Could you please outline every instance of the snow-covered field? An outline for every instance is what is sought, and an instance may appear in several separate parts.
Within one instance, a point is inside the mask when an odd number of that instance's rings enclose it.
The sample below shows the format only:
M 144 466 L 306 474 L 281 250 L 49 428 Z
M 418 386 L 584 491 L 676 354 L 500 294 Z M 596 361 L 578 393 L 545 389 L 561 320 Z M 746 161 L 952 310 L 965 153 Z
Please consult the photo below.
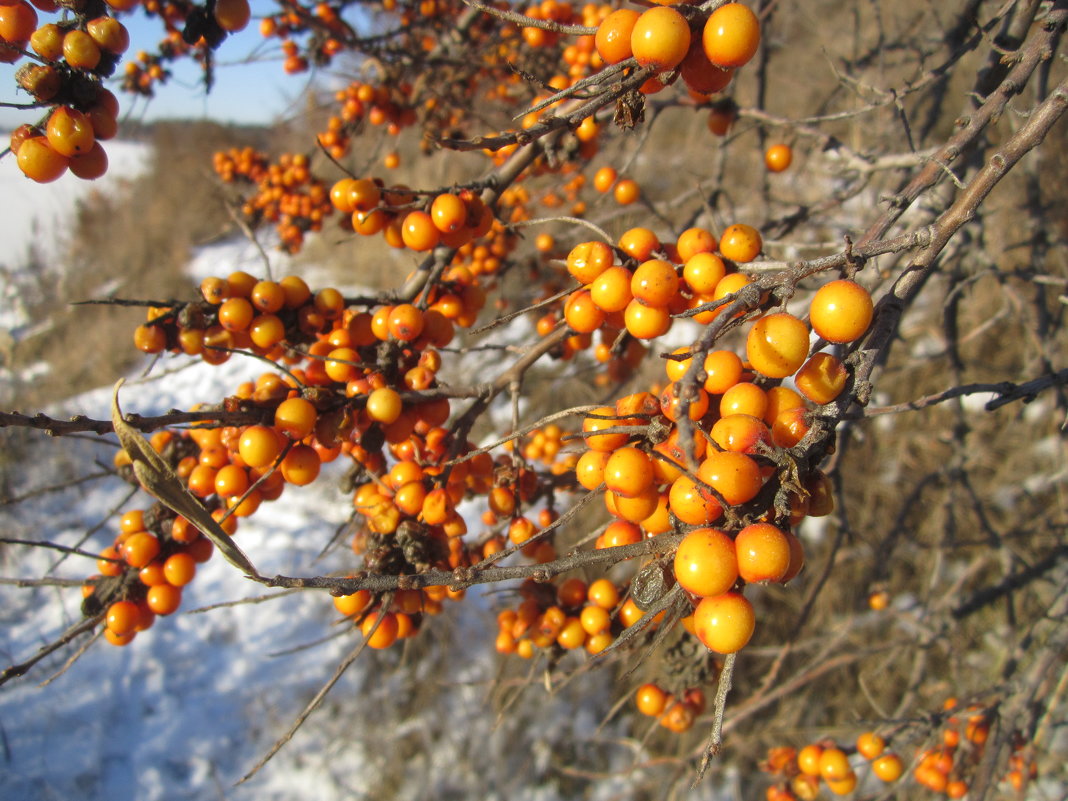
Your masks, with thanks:
M 0 689 L 0 798 L 21 801 L 41 799 L 344 799 L 363 798 L 552 799 L 576 796 L 559 785 L 557 743 L 571 743 L 569 763 L 620 776 L 583 787 L 583 798 L 622 798 L 647 775 L 634 767 L 648 755 L 637 741 L 622 746 L 614 726 L 598 731 L 601 716 L 613 701 L 605 684 L 577 682 L 550 696 L 536 686 L 537 704 L 521 704 L 499 719 L 501 701 L 490 692 L 499 667 L 492 653 L 492 595 L 449 606 L 409 648 L 362 654 L 318 711 L 269 765 L 245 785 L 234 784 L 262 757 L 360 639 L 340 630 L 328 595 L 304 593 L 195 613 L 199 607 L 261 596 L 266 594 L 216 557 L 185 590 L 182 609 L 121 650 L 98 640 L 64 671 L 73 648 L 62 649 Z M 237 539 L 262 572 L 306 575 L 353 567 L 345 544 L 318 562 L 315 557 L 347 514 L 347 501 L 328 478 L 304 489 L 289 488 L 283 498 L 242 524 Z M 129 488 L 107 480 L 84 483 L 0 508 L 4 537 L 76 544 L 92 531 L 85 547 L 99 550 L 116 531 L 118 511 L 149 506 L 147 495 L 127 500 Z M 0 325 L 14 331 L 28 324 L 18 305 L 19 272 L 34 232 L 50 230 L 91 187 L 64 179 L 45 188 L 23 182 L 11 159 L 0 160 L 0 196 L 14 213 L 3 216 Z M 78 587 L 19 588 L 0 584 L 0 662 L 21 662 L 80 619 Z M 257 361 L 234 359 L 220 368 L 165 359 L 155 370 L 167 379 L 129 377 L 122 398 L 124 410 L 150 414 L 222 397 L 264 369 Z M 10 492 L 15 495 L 93 471 L 93 459 L 110 462 L 113 447 L 89 441 L 56 441 L 40 436 L 19 456 L 27 466 Z M 0 576 L 7 578 L 63 577 L 79 580 L 96 570 L 91 561 L 78 556 L 60 560 L 53 550 L 1 545 Z M 246 244 L 230 242 L 202 251 L 189 267 L 192 276 L 254 268 L 258 258 Z M 49 412 L 108 418 L 112 377 L 100 377 L 104 385 Z M 136 172 L 147 154 L 142 145 L 111 145 L 112 183 Z M 693 797 L 711 798 L 708 786 Z

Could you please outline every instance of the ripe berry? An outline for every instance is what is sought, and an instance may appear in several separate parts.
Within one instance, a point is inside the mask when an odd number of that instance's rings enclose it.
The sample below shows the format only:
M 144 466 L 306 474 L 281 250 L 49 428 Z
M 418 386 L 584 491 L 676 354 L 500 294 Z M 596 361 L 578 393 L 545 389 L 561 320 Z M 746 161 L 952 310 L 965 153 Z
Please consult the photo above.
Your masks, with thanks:
M 694 628 L 696 636 L 709 649 L 721 654 L 728 654 L 737 652 L 749 642 L 755 628 L 755 617 L 751 603 L 739 593 L 728 593 L 719 596 L 702 598 L 694 613 Z
M 867 331 L 873 316 L 873 305 L 870 294 L 858 284 L 845 278 L 825 284 L 815 293 L 810 306 L 810 321 L 816 333 L 827 341 L 837 343 L 847 343 L 856 340 Z
M 760 39 L 760 23 L 755 14 L 747 7 L 739 3 L 728 3 L 711 13 L 703 29 L 702 40 L 705 53 L 711 62 L 722 68 L 735 68 L 743 66 L 753 57 L 759 45 Z
M 738 577 L 738 566 L 734 543 L 727 534 L 715 528 L 699 528 L 687 534 L 678 547 L 674 560 L 674 572 L 679 585 L 691 593 L 703 597 L 722 595 L 733 586 Z

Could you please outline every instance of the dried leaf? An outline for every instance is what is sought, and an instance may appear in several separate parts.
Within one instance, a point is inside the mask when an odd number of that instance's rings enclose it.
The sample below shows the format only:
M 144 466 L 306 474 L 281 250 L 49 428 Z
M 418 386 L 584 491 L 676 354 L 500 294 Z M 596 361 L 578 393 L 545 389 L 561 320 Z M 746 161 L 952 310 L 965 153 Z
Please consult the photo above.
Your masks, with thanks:
M 257 579 L 262 578 L 251 562 L 201 503 L 191 494 L 169 466 L 144 437 L 124 420 L 118 401 L 118 392 L 125 379 L 120 379 L 115 386 L 112 407 L 112 424 L 122 446 L 131 458 L 134 472 L 144 490 L 173 511 L 186 518 L 210 539 L 226 560 L 246 574 Z

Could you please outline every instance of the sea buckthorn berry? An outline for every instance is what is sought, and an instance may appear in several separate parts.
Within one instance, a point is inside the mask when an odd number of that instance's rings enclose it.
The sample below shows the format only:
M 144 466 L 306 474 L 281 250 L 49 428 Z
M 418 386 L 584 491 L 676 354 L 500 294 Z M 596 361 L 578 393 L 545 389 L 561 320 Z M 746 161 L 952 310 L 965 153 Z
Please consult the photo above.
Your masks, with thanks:
M 75 29 L 67 32 L 63 41 L 63 55 L 69 65 L 77 69 L 93 70 L 100 62 L 102 55 L 100 47 L 87 32 Z
M 602 534 L 597 538 L 595 548 L 601 548 L 618 547 L 637 543 L 644 539 L 642 529 L 637 523 L 626 520 L 616 520 L 608 526 Z
M 59 178 L 67 169 L 69 165 L 68 158 L 57 152 L 49 143 L 48 139 L 44 136 L 37 136 L 29 138 L 22 142 L 18 149 L 16 159 L 19 169 L 29 178 L 39 183 L 49 183 Z
M 789 145 L 783 144 L 777 144 L 769 147 L 765 153 L 765 165 L 770 172 L 778 173 L 786 170 L 790 165 L 792 161 L 792 150 Z
M 662 6 L 648 9 L 635 21 L 631 36 L 631 50 L 639 65 L 656 67 L 661 72 L 671 70 L 681 63 L 689 48 L 691 37 L 689 26 L 685 18 L 677 11 L 670 7 Z
M 886 753 L 874 759 L 872 763 L 872 772 L 881 780 L 888 783 L 899 780 L 904 772 L 904 766 L 900 757 L 893 753 Z
M 593 281 L 608 268 L 612 266 L 614 255 L 610 246 L 601 241 L 591 241 L 578 244 L 570 251 L 567 260 L 567 268 L 570 274 L 584 285 Z
M 358 614 L 370 606 L 373 600 L 373 595 L 365 589 L 346 595 L 334 596 L 333 602 L 338 612 L 344 616 L 349 617 Z
M 685 261 L 683 269 L 683 278 L 687 285 L 695 292 L 701 294 L 710 294 L 714 293 L 721 280 L 726 276 L 726 266 L 719 256 L 710 252 L 701 251 L 690 255 Z
M 135 630 L 141 618 L 140 610 L 135 602 L 127 600 L 121 600 L 111 604 L 108 608 L 105 620 L 106 627 L 115 634 L 120 636 L 128 634 Z
M 440 231 L 434 223 L 430 215 L 425 212 L 417 210 L 407 213 L 401 225 L 401 235 L 404 246 L 412 250 L 419 252 L 431 250 L 438 245 L 441 235 Z
M 579 333 L 591 333 L 601 327 L 605 319 L 605 311 L 595 304 L 589 291 L 585 290 L 578 290 L 568 296 L 564 309 L 564 319 L 573 330 Z
M 593 180 L 593 185 L 596 190 L 601 193 L 606 193 L 612 188 L 618 176 L 617 170 L 610 166 L 605 166 L 598 169 L 594 175 Z M 629 47 L 629 34 L 627 40 Z M 632 12 L 636 15 L 638 12 Z
M 121 546 L 123 557 L 130 566 L 136 568 L 142 568 L 154 560 L 160 551 L 160 544 L 155 535 L 145 531 L 140 531 L 132 534 L 124 540 Z
M 53 23 L 48 23 L 37 28 L 29 37 L 29 45 L 36 53 L 46 60 L 54 61 L 62 56 L 62 44 L 64 33 L 60 27 Z
M 784 531 L 790 551 L 790 562 L 786 572 L 779 580 L 780 583 L 786 584 L 799 574 L 803 568 L 805 563 L 804 548 L 799 538 L 791 532 Z
M 387 387 L 381 387 L 372 391 L 368 396 L 366 410 L 369 417 L 377 422 L 387 425 L 395 422 L 400 416 L 403 409 L 403 404 L 400 396 L 395 389 Z
M 606 64 L 615 64 L 628 58 L 632 55 L 631 37 L 636 23 L 640 16 L 638 11 L 627 8 L 622 8 L 614 11 L 607 15 L 597 27 L 594 42 L 596 50 Z
M 186 552 L 177 552 L 168 557 L 163 566 L 163 573 L 167 583 L 178 587 L 183 586 L 191 582 L 195 576 L 196 570 L 196 562 L 193 556 Z
M 782 448 L 792 448 L 802 440 L 812 426 L 807 409 L 801 408 L 785 409 L 772 423 L 771 430 L 773 443 Z M 810 514 L 813 514 L 810 501 Z
M 625 431 L 602 434 L 596 433 L 606 429 L 629 425 L 625 420 L 617 419 L 616 409 L 606 406 L 597 408 L 586 417 L 583 422 L 583 432 L 591 435 L 584 438 L 587 447 L 593 450 L 611 452 L 624 445 L 629 438 L 629 434 Z
M 754 369 L 771 378 L 782 378 L 792 375 L 803 365 L 808 354 L 809 344 L 809 333 L 807 325 L 796 316 L 783 312 L 763 316 L 754 323 L 747 338 L 746 347 L 747 356 Z
M 844 780 L 853 772 L 846 755 L 841 749 L 834 747 L 823 749 L 819 759 L 819 768 L 820 776 L 826 781 Z
M 633 498 L 644 493 L 653 484 L 653 467 L 647 454 L 635 447 L 620 447 L 610 455 L 604 469 L 604 482 L 609 490 L 625 498 Z
M 844 389 L 848 379 L 848 372 L 840 359 L 830 353 L 820 352 L 813 354 L 798 371 L 794 379 L 795 384 L 800 392 L 812 402 L 820 405 L 829 403 L 839 396 Z
M 280 469 L 286 482 L 299 486 L 303 486 L 312 483 L 318 476 L 321 466 L 321 460 L 317 451 L 311 446 L 300 444 L 291 448 L 282 461 Z
M 759 465 L 751 458 L 745 454 L 728 451 L 715 451 L 708 455 L 698 468 L 697 476 L 721 495 L 728 504 L 735 505 L 744 503 L 755 497 L 762 485 L 762 477 Z
M 677 422 L 682 414 L 684 403 L 680 396 L 676 393 L 676 385 L 669 385 L 663 391 L 660 397 L 661 411 L 663 415 L 673 422 Z M 702 389 L 698 389 L 696 395 L 691 398 L 687 406 L 687 414 L 691 420 L 697 421 L 704 417 L 710 407 L 710 401 L 707 393 Z
M 430 215 L 435 226 L 443 233 L 452 233 L 463 227 L 467 220 L 467 208 L 462 199 L 452 193 L 444 193 L 435 197 L 431 205 Z
M 95 180 L 106 174 L 108 167 L 108 159 L 106 153 L 99 142 L 95 142 L 87 153 L 78 154 L 70 158 L 68 165 L 72 174 L 83 180 Z
M 637 202 L 641 195 L 641 190 L 639 184 L 633 179 L 626 178 L 618 181 L 613 190 L 613 196 L 617 204 L 625 206 Z
M 245 468 L 232 464 L 226 464 L 217 471 L 214 484 L 216 494 L 222 498 L 242 494 L 248 489 L 250 482 Z
M 243 30 L 249 23 L 251 16 L 251 12 L 249 0 L 216 0 L 214 11 L 214 16 L 219 25 L 224 31 L 235 32 Z
M 361 633 L 365 636 L 367 646 L 376 649 L 386 649 L 398 639 L 399 625 L 395 614 L 391 612 L 383 612 L 379 611 L 370 614 L 364 619 L 361 625 Z
M 829 342 L 838 343 L 847 343 L 855 341 L 867 331 L 873 316 L 873 305 L 871 297 L 867 290 L 851 280 L 841 279 L 823 285 L 815 294 L 810 305 L 810 321 L 814 331 L 821 337 Z
M 722 506 L 712 493 L 706 488 L 685 475 L 679 475 L 672 483 L 669 492 L 669 505 L 672 512 L 683 522 L 692 525 L 707 525 L 722 515 Z
M 255 468 L 261 468 L 272 464 L 282 451 L 285 443 L 276 430 L 270 427 L 259 425 L 247 427 L 243 432 L 238 443 L 238 452 L 243 461 L 249 466 Z
M 48 142 L 57 153 L 69 157 L 89 152 L 95 141 L 93 128 L 87 116 L 76 109 L 60 105 L 50 115 L 46 130 Z
M 169 615 L 176 611 L 181 604 L 182 592 L 180 588 L 167 583 L 150 587 L 146 595 L 146 602 L 150 610 L 158 615 Z
M 606 451 L 590 449 L 582 454 L 575 466 L 576 479 L 581 486 L 591 491 L 597 489 L 604 480 L 604 473 L 607 462 L 610 457 L 610 453 Z
M 249 301 L 243 297 L 232 297 L 221 304 L 218 311 L 219 324 L 228 331 L 245 331 L 255 316 L 255 310 Z
M 757 17 L 747 6 L 732 2 L 720 7 L 710 14 L 705 24 L 702 34 L 702 42 L 705 53 L 712 63 L 724 68 L 735 68 L 743 66 L 753 57 L 760 43 L 760 23 Z
M 23 0 L 8 0 L 0 5 L 0 41 L 22 46 L 32 35 L 38 24 L 38 18 L 35 9 L 28 3 Z
M 620 265 L 612 266 L 601 272 L 590 285 L 590 292 L 592 300 L 598 307 L 607 312 L 620 312 L 625 310 L 633 298 L 631 287 L 631 274 L 628 269 Z
M 719 244 L 720 253 L 726 258 L 738 263 L 747 263 L 753 261 L 763 248 L 762 238 L 758 230 L 751 226 L 739 223 L 728 226 L 722 233 Z
M 880 756 L 884 751 L 886 743 L 884 738 L 874 732 L 869 731 L 863 733 L 858 736 L 856 744 L 857 751 L 866 759 L 873 760 Z
M 655 717 L 659 716 L 665 709 L 668 697 L 664 690 L 652 683 L 648 683 L 639 687 L 635 694 L 635 702 L 639 712 L 644 715 Z
M 311 298 L 312 294 L 310 289 L 304 280 L 297 276 L 290 275 L 282 278 L 279 283 L 285 294 L 285 298 L 284 307 L 288 309 L 295 309 L 300 307 L 307 303 Z
M 718 596 L 728 591 L 738 578 L 738 566 L 734 542 L 722 531 L 712 528 L 701 528 L 690 532 L 680 543 L 674 558 L 674 572 L 679 585 L 693 594 L 701 597 Z
M 594 636 L 608 630 L 611 624 L 611 617 L 608 611 L 596 605 L 589 605 L 583 608 L 579 618 L 581 626 L 588 636 Z
M 674 266 L 669 262 L 657 259 L 642 262 L 631 276 L 631 292 L 634 298 L 649 306 L 666 307 L 678 293 L 679 285 L 679 279 Z
M 711 62 L 706 53 L 700 38 L 694 37 L 691 42 L 688 52 L 680 65 L 680 74 L 689 89 L 702 95 L 711 95 L 721 92 L 729 85 L 734 75 L 734 69 L 725 69 Z
M 654 339 L 666 333 L 671 328 L 673 320 L 668 309 L 664 306 L 647 305 L 634 297 L 626 306 L 624 312 L 624 319 L 626 328 L 629 334 L 640 340 Z
M 735 538 L 739 576 L 748 583 L 771 582 L 779 582 L 786 574 L 791 562 L 791 553 L 790 544 L 785 532 L 775 526 L 765 523 L 756 523 L 743 528 Z
M 130 42 L 129 34 L 125 26 L 114 17 L 104 16 L 86 22 L 86 30 L 90 36 L 99 46 L 103 50 L 109 53 L 117 55 L 124 53 L 129 46 Z
M 751 454 L 759 452 L 761 444 L 770 445 L 772 441 L 770 430 L 762 420 L 747 414 L 731 414 L 722 417 L 713 425 L 710 434 L 713 441 L 723 450 Z
M 721 654 L 735 653 L 743 648 L 751 639 L 755 626 L 755 617 L 752 606 L 746 598 L 739 593 L 728 592 L 722 595 L 703 598 L 695 609 L 694 616 L 694 628 L 696 636 L 707 648 Z
M 743 371 L 743 364 L 741 359 L 734 351 L 720 350 L 708 352 L 703 365 L 707 377 L 704 383 L 704 389 L 711 394 L 723 395 L 740 381 Z
M 587 597 L 590 602 L 607 610 L 612 610 L 618 605 L 620 598 L 619 590 L 611 580 L 604 578 L 596 580 L 590 584 L 587 593 Z
M 841 779 L 830 779 L 826 780 L 828 788 L 835 795 L 846 795 L 852 793 L 856 787 L 857 783 L 857 775 L 851 771 L 848 775 Z
M 638 262 L 643 262 L 650 259 L 653 252 L 659 249 L 661 245 L 659 239 L 653 231 L 644 227 L 634 227 L 624 232 L 620 237 L 618 243 L 618 247 Z
M 302 397 L 294 397 L 282 401 L 275 410 L 274 424 L 276 429 L 294 440 L 302 440 L 313 432 L 318 415 L 317 410 L 312 403 Z
M 413 305 L 408 303 L 403 303 L 393 307 L 388 319 L 388 326 L 391 336 L 402 342 L 410 342 L 416 339 L 422 332 L 425 324 L 424 313 Z

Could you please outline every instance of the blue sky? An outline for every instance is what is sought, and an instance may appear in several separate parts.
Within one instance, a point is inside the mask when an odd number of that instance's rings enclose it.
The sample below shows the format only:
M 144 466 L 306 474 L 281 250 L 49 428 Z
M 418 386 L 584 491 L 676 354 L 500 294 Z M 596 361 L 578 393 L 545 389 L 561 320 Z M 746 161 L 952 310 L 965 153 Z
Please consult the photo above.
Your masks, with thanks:
M 214 89 L 205 95 L 197 66 L 186 59 L 172 66 L 174 74 L 167 84 L 157 87 L 156 96 L 150 100 L 137 99 L 118 92 L 123 114 L 144 120 L 175 117 L 208 118 L 224 122 L 265 123 L 285 114 L 306 87 L 309 76 L 287 76 L 283 71 L 276 39 L 267 44 L 258 31 L 258 20 L 255 16 L 247 29 L 229 37 L 216 52 L 218 64 Z M 132 58 L 139 48 L 152 51 L 162 36 L 159 18 L 149 18 L 140 10 L 121 18 L 131 34 L 131 46 L 125 58 Z M 0 102 L 25 103 L 29 97 L 15 86 L 14 75 L 17 65 L 0 64 Z M 35 121 L 39 112 L 0 108 L 0 128 L 9 129 L 23 123 Z M 276 4 L 252 0 L 254 16 L 276 8 Z M 42 23 L 54 19 L 52 15 L 38 14 Z M 248 63 L 249 56 L 260 59 Z M 115 74 L 121 74 L 122 63 Z

